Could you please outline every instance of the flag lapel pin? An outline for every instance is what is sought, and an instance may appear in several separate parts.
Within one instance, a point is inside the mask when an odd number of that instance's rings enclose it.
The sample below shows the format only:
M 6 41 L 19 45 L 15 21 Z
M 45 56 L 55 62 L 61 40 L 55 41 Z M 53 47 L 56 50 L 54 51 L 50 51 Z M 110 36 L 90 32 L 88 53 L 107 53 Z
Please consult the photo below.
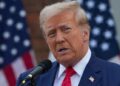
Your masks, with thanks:
M 89 79 L 92 83 L 93 82 L 95 81 L 94 77 L 90 76 Z

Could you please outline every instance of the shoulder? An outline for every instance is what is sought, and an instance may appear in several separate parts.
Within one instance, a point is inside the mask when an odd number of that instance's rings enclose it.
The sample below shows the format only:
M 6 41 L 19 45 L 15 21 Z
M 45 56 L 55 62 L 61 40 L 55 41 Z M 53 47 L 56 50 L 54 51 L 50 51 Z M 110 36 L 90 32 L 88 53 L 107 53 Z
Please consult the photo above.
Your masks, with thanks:
M 109 62 L 105 60 L 99 59 L 101 58 L 96 57 L 94 53 L 93 52 L 89 63 L 89 65 L 90 65 L 94 67 L 97 67 L 99 69 L 109 70 L 117 72 L 116 71 L 116 70 L 120 71 L 120 65 L 110 62 Z
M 103 75 L 106 76 L 115 76 L 113 75 L 117 76 L 120 75 L 120 65 L 106 61 L 101 59 L 97 57 L 93 54 L 92 54 L 91 58 L 88 64 L 88 68 L 89 68 L 95 71 L 102 71 Z
M 100 59 L 99 60 L 98 58 L 99 62 L 101 62 L 101 64 L 102 68 L 103 68 L 114 71 L 116 72 L 117 70 L 120 71 L 120 65 L 110 62 Z
M 100 60 L 102 68 L 102 74 L 101 72 L 102 76 L 102 79 L 105 81 L 107 81 L 108 85 L 109 86 L 119 86 L 120 84 L 120 65 L 113 63 L 102 60 Z M 114 82 L 113 83 L 113 81 L 114 81 Z M 110 83 L 108 83 L 108 82 L 109 82 Z
M 110 62 L 97 58 L 96 62 L 97 62 L 98 65 L 95 67 L 97 67 L 102 71 L 103 75 L 108 77 L 115 78 L 115 77 L 119 79 L 120 79 L 119 75 L 120 77 L 120 65 Z

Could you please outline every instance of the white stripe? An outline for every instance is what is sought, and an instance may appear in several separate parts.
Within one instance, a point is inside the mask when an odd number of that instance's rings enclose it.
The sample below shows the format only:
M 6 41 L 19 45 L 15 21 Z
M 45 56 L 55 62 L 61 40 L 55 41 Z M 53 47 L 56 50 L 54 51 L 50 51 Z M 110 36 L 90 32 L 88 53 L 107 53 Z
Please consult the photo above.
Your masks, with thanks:
M 11 65 L 15 74 L 16 80 L 18 78 L 20 74 L 26 71 L 26 67 L 24 62 L 22 58 L 21 57 L 19 58 L 12 63 L 12 65 Z
M 35 54 L 34 54 L 33 50 L 30 50 L 30 55 L 32 59 L 33 65 L 36 65 L 37 63 L 35 58 Z
M 7 80 L 3 71 L 1 69 L 0 71 L 0 86 L 9 86 Z

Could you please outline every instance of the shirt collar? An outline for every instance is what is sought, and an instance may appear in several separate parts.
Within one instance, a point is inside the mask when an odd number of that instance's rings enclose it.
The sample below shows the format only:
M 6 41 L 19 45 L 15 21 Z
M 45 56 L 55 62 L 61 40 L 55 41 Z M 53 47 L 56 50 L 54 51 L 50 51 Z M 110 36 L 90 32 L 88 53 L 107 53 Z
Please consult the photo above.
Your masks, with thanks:
M 87 52 L 85 55 L 73 68 L 80 77 L 82 75 L 84 70 L 90 59 L 91 55 L 91 50 L 89 48 Z M 64 71 L 67 69 L 61 64 L 60 64 L 58 72 L 57 78 L 61 77 L 64 73 Z
M 84 70 L 90 59 L 91 55 L 91 50 L 89 48 L 87 52 L 85 55 L 73 68 L 80 77 L 82 75 L 84 71 Z

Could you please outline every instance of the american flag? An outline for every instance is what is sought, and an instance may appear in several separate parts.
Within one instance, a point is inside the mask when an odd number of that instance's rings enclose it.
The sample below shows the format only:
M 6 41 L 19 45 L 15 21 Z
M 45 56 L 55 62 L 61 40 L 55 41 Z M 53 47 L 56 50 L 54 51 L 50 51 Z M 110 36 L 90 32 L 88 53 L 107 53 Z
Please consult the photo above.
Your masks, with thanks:
M 19 74 L 34 66 L 34 60 L 33 56 L 34 56 L 32 52 L 30 40 L 28 34 L 29 34 L 27 30 L 26 17 L 25 19 L 26 14 L 25 10 L 24 10 L 22 5 L 21 0 L 0 0 L 0 86 L 15 86 L 16 82 L 17 77 L 18 79 Z
M 111 9 L 110 5 L 109 0 L 77 0 L 85 10 L 91 27 L 91 31 L 90 44 L 91 49 L 95 52 L 96 56 L 97 56 L 103 59 L 107 60 L 119 54 L 120 54 L 120 52 L 119 47 L 117 41 L 115 37 L 116 37 L 116 30 L 115 23 L 113 18 Z

